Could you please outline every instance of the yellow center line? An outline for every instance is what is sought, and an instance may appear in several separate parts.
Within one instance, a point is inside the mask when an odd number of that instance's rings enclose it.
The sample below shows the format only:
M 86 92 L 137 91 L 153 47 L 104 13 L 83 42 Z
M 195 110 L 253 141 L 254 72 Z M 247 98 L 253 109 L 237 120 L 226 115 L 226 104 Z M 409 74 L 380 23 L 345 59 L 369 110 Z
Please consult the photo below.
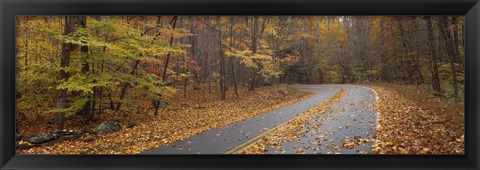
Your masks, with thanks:
M 223 154 L 236 154 L 240 153 L 245 149 L 249 148 L 254 145 L 257 141 L 266 135 L 270 133 L 280 127 L 281 127 L 286 124 L 293 121 L 294 120 L 300 118 L 300 116 L 303 114 L 300 114 L 295 117 L 281 124 L 276 126 L 269 130 L 264 132 L 257 136 L 241 144 L 226 152 Z M 325 87 L 323 88 L 335 90 L 333 89 L 335 88 L 330 87 Z M 315 107 L 314 105 L 313 107 Z
M 246 142 L 243 143 L 228 151 L 223 154 L 237 154 L 241 152 L 244 149 L 251 147 L 257 141 L 262 137 L 266 135 L 280 127 L 298 118 L 300 115 L 297 116 L 291 119 L 290 120 L 283 123 L 274 127 L 275 128 L 270 129 L 251 139 Z

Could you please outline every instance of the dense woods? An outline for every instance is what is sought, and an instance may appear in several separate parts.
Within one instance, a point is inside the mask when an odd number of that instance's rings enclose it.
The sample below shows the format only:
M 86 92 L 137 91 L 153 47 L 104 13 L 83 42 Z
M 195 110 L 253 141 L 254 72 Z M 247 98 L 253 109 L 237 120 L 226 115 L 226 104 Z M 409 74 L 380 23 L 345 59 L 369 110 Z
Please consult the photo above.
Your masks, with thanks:
M 258 87 L 285 84 L 347 84 L 377 82 L 417 85 L 437 96 L 462 99 L 464 84 L 464 46 L 463 17 L 459 16 L 18 16 L 16 20 L 16 59 L 17 86 L 16 95 L 18 112 L 38 117 L 54 115 L 53 129 L 66 129 L 65 121 L 79 121 L 87 125 L 105 112 L 113 112 L 116 117 L 139 113 L 149 116 L 159 116 L 176 95 L 200 101 L 207 100 L 204 94 L 216 93 L 218 100 L 243 98 L 239 89 L 246 88 L 250 91 L 256 91 Z

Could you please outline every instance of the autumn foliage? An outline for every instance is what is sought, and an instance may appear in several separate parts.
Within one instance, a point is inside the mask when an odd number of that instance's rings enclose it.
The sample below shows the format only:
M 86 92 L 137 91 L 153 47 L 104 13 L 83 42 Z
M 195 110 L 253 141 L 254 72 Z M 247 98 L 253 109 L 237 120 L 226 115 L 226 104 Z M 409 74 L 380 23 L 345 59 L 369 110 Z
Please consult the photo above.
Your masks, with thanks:
M 463 137 L 464 50 L 463 17 L 459 16 L 210 16 L 17 16 L 16 21 L 16 109 L 17 153 L 138 153 L 234 122 L 245 120 L 262 113 L 313 96 L 312 92 L 299 91 L 290 85 L 295 84 L 354 84 L 363 83 L 376 90 L 381 100 L 375 105 L 379 118 L 374 153 L 463 153 Z M 54 133 L 82 133 L 74 140 L 58 141 L 54 144 L 34 145 L 29 138 Z M 121 126 L 121 130 L 106 134 L 97 134 L 97 128 L 107 121 Z M 341 100 L 342 91 L 328 102 Z M 320 102 L 315 113 L 328 106 Z M 301 117 L 294 120 L 300 126 L 303 122 Z M 269 143 L 272 139 L 266 139 L 260 144 Z M 308 115 L 314 113 L 310 111 L 302 115 Z

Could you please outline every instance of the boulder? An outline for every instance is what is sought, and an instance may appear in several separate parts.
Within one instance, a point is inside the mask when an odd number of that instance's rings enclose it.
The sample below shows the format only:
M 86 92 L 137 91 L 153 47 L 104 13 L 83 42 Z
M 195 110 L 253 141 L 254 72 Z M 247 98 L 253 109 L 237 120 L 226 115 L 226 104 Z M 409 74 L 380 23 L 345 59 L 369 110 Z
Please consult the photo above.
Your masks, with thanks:
M 189 106 L 190 105 L 184 103 L 180 105 L 182 108 L 188 108 Z
M 57 138 L 63 138 L 58 141 L 67 140 L 72 140 L 80 138 L 83 134 L 81 131 L 67 130 L 54 130 L 52 133 L 53 136 Z
M 22 142 L 21 140 L 19 145 L 17 142 L 17 146 L 16 148 L 20 150 L 23 149 L 28 149 L 33 147 L 44 146 L 48 146 L 67 140 L 74 140 L 78 139 L 83 136 L 83 132 L 81 131 L 67 130 L 54 130 L 48 134 L 44 134 L 32 135 L 25 138 L 27 142 Z M 17 141 L 21 139 L 22 138 L 20 134 L 17 134 Z
M 55 137 L 49 134 L 39 134 L 37 135 L 32 135 L 28 137 L 27 136 L 27 140 L 29 143 L 36 144 L 40 144 L 45 143 L 51 141 L 55 139 Z
M 50 132 L 53 136 L 60 136 L 72 134 L 75 132 L 71 130 L 52 130 L 54 131 Z
M 169 104 L 168 102 L 164 101 L 160 101 L 159 106 L 159 107 L 163 109 L 167 107 Z
M 16 147 L 17 150 L 22 150 L 29 149 L 34 147 L 36 146 L 31 144 L 25 143 L 21 143 L 23 144 L 17 144 Z
M 98 135 L 103 134 L 109 133 L 113 132 L 118 131 L 122 128 L 121 127 L 118 121 L 106 121 L 102 123 L 94 130 L 94 132 L 93 133 Z

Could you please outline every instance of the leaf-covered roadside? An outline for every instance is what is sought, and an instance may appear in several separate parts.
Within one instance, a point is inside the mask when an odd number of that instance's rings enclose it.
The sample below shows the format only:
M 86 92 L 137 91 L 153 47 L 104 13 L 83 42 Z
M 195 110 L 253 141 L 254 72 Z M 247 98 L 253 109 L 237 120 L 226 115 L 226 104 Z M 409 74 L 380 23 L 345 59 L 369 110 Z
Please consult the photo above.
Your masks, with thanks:
M 292 103 L 311 97 L 314 93 L 297 91 L 293 87 L 285 86 L 272 86 L 268 87 L 260 87 L 254 92 L 250 92 L 245 88 L 238 89 L 242 97 L 238 99 L 231 97 L 224 101 L 219 101 L 216 97 L 216 93 L 204 94 L 206 100 L 197 100 L 194 98 L 182 98 L 180 93 L 171 105 L 170 109 L 163 110 L 158 116 L 154 116 L 145 114 L 132 114 L 127 117 L 120 118 L 120 123 L 123 129 L 120 131 L 104 135 L 95 136 L 91 134 L 84 135 L 81 139 L 72 141 L 65 141 L 52 146 L 42 147 L 37 147 L 26 150 L 19 150 L 18 153 L 23 154 L 114 154 L 136 154 L 162 145 L 171 143 L 202 132 L 211 129 L 220 127 L 230 123 L 237 122 L 277 108 Z M 30 133 L 41 131 L 37 124 L 31 124 L 27 129 L 23 129 L 23 132 L 28 131 Z M 115 113 L 106 113 L 99 118 L 99 122 L 112 118 Z M 134 121 L 140 124 L 132 128 L 125 128 L 129 121 Z M 185 103 L 189 105 L 187 108 L 173 107 L 181 104 Z M 98 138 L 90 142 L 83 141 L 92 137 Z
M 436 97 L 432 94 L 421 90 L 419 87 L 408 85 L 382 84 L 376 84 L 374 85 L 364 85 L 373 89 L 377 92 L 379 99 L 377 103 L 373 106 L 378 112 L 378 124 L 376 132 L 376 145 L 373 149 L 374 153 L 383 154 L 464 154 L 464 106 L 463 102 L 450 99 Z
M 240 153 L 243 154 L 262 154 L 268 151 L 268 147 L 277 147 L 277 150 L 282 151 L 281 145 L 280 144 L 284 142 L 296 141 L 300 140 L 304 131 L 304 127 L 308 125 L 308 120 L 324 112 L 329 109 L 331 109 L 330 106 L 337 102 L 345 95 L 345 89 L 340 89 L 337 93 L 328 100 L 308 110 L 287 123 L 281 126 L 269 133 L 264 136 L 258 141 L 251 145 L 243 149 Z M 299 149 L 298 153 L 302 153 L 302 149 Z

